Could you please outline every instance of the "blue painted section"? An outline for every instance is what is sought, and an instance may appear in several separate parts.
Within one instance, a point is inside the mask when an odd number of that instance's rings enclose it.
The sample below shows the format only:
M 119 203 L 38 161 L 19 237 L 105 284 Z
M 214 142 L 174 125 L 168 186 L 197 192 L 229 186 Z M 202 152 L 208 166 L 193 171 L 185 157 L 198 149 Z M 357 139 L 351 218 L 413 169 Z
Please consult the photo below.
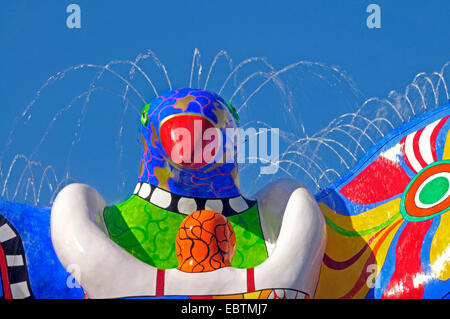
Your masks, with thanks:
M 66 283 L 69 275 L 61 265 L 52 246 L 50 231 L 50 208 L 39 208 L 0 200 L 0 212 L 14 227 L 19 233 L 23 241 L 32 292 L 36 298 L 84 298 L 84 294 L 81 288 L 68 288 Z M 347 175 L 321 192 L 315 195 L 317 200 L 325 203 L 340 213 L 348 216 L 360 214 L 381 204 L 371 205 L 355 205 L 339 194 L 339 190 L 369 165 L 383 151 L 398 143 L 404 136 L 425 126 L 432 122 L 449 114 L 450 103 L 416 119 L 394 131 L 375 145 Z M 380 288 L 371 289 L 365 298 L 380 298 L 386 288 L 395 269 L 395 252 L 398 239 L 408 222 L 404 222 L 397 231 L 386 256 L 386 260 L 376 282 L 375 286 Z M 424 298 L 448 298 L 448 281 L 433 280 L 426 284 Z M 429 252 L 432 239 L 441 219 L 436 217 L 426 236 L 421 252 L 421 262 L 426 275 L 429 271 Z M 166 97 L 168 100 L 160 104 L 158 99 L 154 100 L 159 106 L 154 109 L 150 108 L 149 113 L 164 106 L 164 112 L 168 112 L 169 107 L 174 112 L 173 106 L 176 101 Z M 187 112 L 199 112 L 197 103 L 205 103 L 200 96 L 193 105 L 189 105 Z M 445 141 L 445 136 L 441 134 L 437 138 L 437 144 L 442 148 Z M 143 128 L 143 133 L 147 141 L 151 141 L 150 131 Z M 196 92 L 181 90 L 179 98 Z M 204 108 L 203 113 L 214 119 L 215 115 Z M 150 121 L 159 124 L 159 118 L 150 116 Z M 159 299 L 156 297 L 133 297 L 133 299 Z M 406 165 L 400 161 L 400 164 L 409 175 Z M 149 175 L 143 175 L 140 180 L 150 179 Z M 184 298 L 181 296 L 171 296 L 163 299 L 178 298 Z M 4 294 L 0 286 L 0 297 Z M 450 122 L 445 125 L 450 127 Z M 178 192 L 183 193 L 182 188 Z M 154 156 L 161 155 L 155 153 Z M 158 148 L 161 151 L 160 144 Z
M 391 243 L 386 256 L 385 261 L 375 282 L 374 298 L 381 299 L 381 298 L 389 283 L 393 275 L 395 270 L 396 260 L 396 252 L 398 241 L 404 229 L 408 223 L 407 221 L 404 221 L 399 228 L 396 233 Z
M 0 274 L 0 297 L 1 299 L 4 295 L 3 290 L 3 285 L 1 273 Z
M 66 283 L 69 275 L 62 266 L 57 257 L 52 245 L 50 231 L 50 208 L 38 208 L 16 203 L 7 202 L 0 199 L 0 214 L 6 218 L 19 233 L 22 240 L 25 252 L 32 292 L 36 298 L 50 299 L 55 298 L 73 299 L 84 298 L 83 290 L 79 288 L 68 288 Z
M 184 113 L 200 115 L 208 119 L 218 128 L 221 120 L 215 113 L 223 111 L 226 120 L 223 127 L 219 130 L 222 141 L 226 141 L 226 129 L 232 129 L 237 127 L 237 123 L 231 112 L 226 105 L 226 101 L 216 94 L 208 91 L 197 89 L 185 88 L 167 92 L 151 101 L 148 110 L 148 123 L 141 126 L 141 133 L 148 147 L 147 152 L 143 152 L 141 160 L 144 166 L 143 174 L 137 178 L 139 182 L 145 182 L 159 187 L 165 182 L 159 181 L 155 173 L 155 168 L 168 168 L 172 175 L 167 182 L 167 186 L 171 192 L 182 196 L 206 198 L 222 198 L 238 196 L 240 192 L 231 173 L 237 165 L 237 158 L 232 162 L 227 162 L 217 166 L 215 160 L 200 168 L 176 168 L 169 159 L 171 154 L 166 154 L 159 138 L 153 134 L 158 134 L 161 122 L 168 117 Z M 194 99 L 188 103 L 183 111 L 176 103 L 187 96 Z M 222 143 L 222 149 L 216 154 L 223 154 L 227 152 L 226 143 Z M 237 149 L 235 145 L 234 153 L 237 154 Z
M 433 218 L 433 222 L 424 239 L 422 248 L 421 253 L 421 265 L 423 269 L 424 275 L 423 279 L 426 283 L 423 297 L 424 299 L 433 298 L 441 298 L 445 296 L 449 292 L 450 288 L 450 280 L 442 281 L 432 276 L 433 272 L 431 268 L 430 255 L 430 251 L 433 238 L 435 233 L 438 228 L 441 221 L 441 216 L 436 216 L 438 217 Z
M 361 173 L 365 169 L 377 159 L 381 153 L 391 148 L 400 143 L 403 138 L 413 132 L 417 131 L 438 120 L 446 117 L 450 115 L 450 104 L 446 104 L 420 116 L 398 128 L 386 136 L 371 148 L 355 166 L 351 171 L 339 180 L 315 195 L 316 200 L 325 204 L 339 214 L 345 216 L 353 216 L 361 214 L 390 201 L 394 199 L 402 197 L 403 194 L 398 194 L 388 199 L 376 203 L 365 205 L 356 204 L 347 199 L 340 191 L 345 186 Z M 432 241 L 441 220 L 439 216 L 436 216 L 421 245 L 420 258 L 422 267 L 424 271 L 424 276 L 430 275 L 425 280 L 424 286 L 425 288 L 423 298 L 448 298 L 448 294 L 450 287 L 450 280 L 442 281 L 434 277 L 430 264 L 430 249 Z M 376 280 L 374 287 L 369 290 L 365 298 L 370 299 L 374 298 L 378 299 L 382 297 L 390 281 L 395 270 L 396 262 L 396 251 L 398 240 L 408 222 L 404 221 L 399 228 L 390 244 L 385 261 Z M 448 132 L 450 128 L 450 121 L 447 121 L 442 128 L 436 138 L 435 146 L 438 160 L 442 158 L 444 148 Z M 401 156 L 397 156 L 398 163 L 405 172 L 412 178 L 416 175 L 409 167 Z

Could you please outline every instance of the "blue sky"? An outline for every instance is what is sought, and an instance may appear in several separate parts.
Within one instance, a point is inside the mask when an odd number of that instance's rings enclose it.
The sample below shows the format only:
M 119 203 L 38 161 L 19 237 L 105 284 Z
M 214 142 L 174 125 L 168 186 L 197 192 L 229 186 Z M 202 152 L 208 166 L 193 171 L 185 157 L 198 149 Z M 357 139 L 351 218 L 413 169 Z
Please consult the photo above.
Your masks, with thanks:
M 0 108 L 2 112 L 0 119 L 0 146 L 4 143 L 11 129 L 11 123 L 34 97 L 36 92 L 49 76 L 79 63 L 105 64 L 112 60 L 133 60 L 136 55 L 149 49 L 153 50 L 169 70 L 174 87 L 186 86 L 189 76 L 193 50 L 197 47 L 207 65 L 218 51 L 225 49 L 236 63 L 252 56 L 264 56 L 277 69 L 300 60 L 315 61 L 337 66 L 352 78 L 365 97 L 377 96 L 384 97 L 392 90 L 402 91 L 417 73 L 438 71 L 450 58 L 450 24 L 448 20 L 450 2 L 446 0 L 422 1 L 386 0 L 306 1 L 169 1 L 43 0 L 37 1 L 5 0 L 1 2 L 0 19 Z M 66 6 L 76 2 L 81 8 L 82 29 L 67 29 L 66 24 Z M 366 8 L 371 2 L 381 6 L 382 29 L 368 29 L 366 25 Z M 43 111 L 47 107 L 54 109 L 52 103 L 63 98 L 66 90 L 53 89 L 50 96 L 40 106 Z M 346 111 L 330 104 L 319 110 L 311 111 L 326 114 L 339 114 Z M 76 77 L 66 80 L 66 88 L 79 85 L 80 80 Z M 325 122 L 308 123 L 310 131 L 319 130 Z M 26 153 L 30 146 L 14 145 L 14 151 Z M 159 88 L 162 92 L 169 88 L 160 81 Z M 39 124 L 41 113 L 36 112 L 34 120 Z M 60 158 L 53 156 L 53 161 L 58 162 Z M 61 133 L 60 139 L 69 138 Z M 111 191 L 108 198 L 114 198 Z M 42 122 L 48 121 L 43 115 Z M 43 161 L 48 159 L 42 154 Z M 96 133 L 87 131 L 87 135 Z

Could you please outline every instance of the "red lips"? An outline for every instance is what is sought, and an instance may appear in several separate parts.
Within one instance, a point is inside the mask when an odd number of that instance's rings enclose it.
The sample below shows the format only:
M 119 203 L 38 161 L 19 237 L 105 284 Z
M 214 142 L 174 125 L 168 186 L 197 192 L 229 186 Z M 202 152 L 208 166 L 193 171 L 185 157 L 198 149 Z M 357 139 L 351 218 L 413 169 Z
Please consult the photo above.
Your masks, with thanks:
M 204 166 L 212 161 L 211 157 L 215 156 L 219 140 L 218 136 L 218 131 L 211 121 L 200 115 L 194 114 L 181 114 L 170 117 L 161 123 L 159 131 L 161 143 L 166 154 L 173 162 L 187 168 L 198 168 Z

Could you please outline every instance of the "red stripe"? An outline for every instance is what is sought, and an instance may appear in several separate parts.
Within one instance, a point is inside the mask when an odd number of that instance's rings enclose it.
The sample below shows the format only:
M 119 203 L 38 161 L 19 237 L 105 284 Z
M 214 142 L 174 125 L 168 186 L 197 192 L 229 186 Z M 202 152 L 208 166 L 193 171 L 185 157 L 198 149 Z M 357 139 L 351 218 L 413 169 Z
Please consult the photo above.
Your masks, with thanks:
M 395 228 L 399 223 L 403 222 L 403 219 L 400 220 L 391 225 L 383 234 L 373 248 L 363 268 L 360 276 L 353 286 L 351 290 L 338 299 L 348 299 L 353 298 L 360 291 L 363 286 L 367 284 L 367 280 L 371 273 L 367 271 L 369 265 L 377 264 L 376 259 L 376 255 L 380 246 L 382 245 L 386 238 Z M 382 232 L 385 228 L 378 232 L 378 233 Z
M 356 262 L 363 254 L 370 245 L 376 238 L 379 234 L 385 230 L 385 228 L 384 228 L 380 230 L 375 234 L 369 240 L 362 248 L 359 252 L 349 259 L 345 261 L 338 261 L 334 260 L 327 255 L 326 253 L 324 254 L 323 263 L 329 268 L 330 268 L 334 270 L 342 270 L 347 268 Z
M 441 120 L 435 128 L 432 133 L 430 140 L 431 144 L 431 148 L 434 161 L 437 161 L 436 146 L 436 144 L 437 136 L 440 131 L 450 116 L 448 116 L 441 119 Z
M 250 292 L 255 292 L 255 288 L 254 273 L 254 268 L 248 268 L 247 271 L 247 292 L 252 293 Z
M 411 180 L 402 167 L 396 163 L 381 156 L 380 156 L 368 166 L 350 182 L 341 189 L 341 192 L 346 198 L 355 203 L 363 205 L 377 203 L 392 197 L 403 192 Z
M 165 270 L 163 269 L 157 269 L 157 273 L 156 288 L 156 297 L 160 297 L 164 296 L 164 288 L 165 274 Z
M 3 288 L 3 292 L 5 299 L 12 299 L 11 291 L 10 290 L 8 273 L 7 269 L 6 258 L 2 247 L 0 244 L 0 267 L 1 279 Z
M 401 142 L 402 148 L 403 158 L 408 167 L 416 174 L 418 173 L 413 167 L 410 162 L 406 153 L 406 146 L 405 148 L 406 141 L 406 137 L 404 137 Z
M 423 134 L 424 129 L 420 129 L 422 130 L 417 131 L 413 139 L 413 150 L 416 158 L 420 165 L 424 168 L 428 165 L 421 155 L 419 142 L 422 132 Z
M 424 237 L 431 225 L 433 220 L 429 219 L 421 222 L 409 222 L 404 229 L 399 237 L 396 249 L 396 261 L 394 273 L 386 289 L 383 294 L 382 299 L 390 298 L 411 299 L 421 299 L 424 292 L 424 283 L 414 286 L 414 277 L 423 273 L 420 255 Z

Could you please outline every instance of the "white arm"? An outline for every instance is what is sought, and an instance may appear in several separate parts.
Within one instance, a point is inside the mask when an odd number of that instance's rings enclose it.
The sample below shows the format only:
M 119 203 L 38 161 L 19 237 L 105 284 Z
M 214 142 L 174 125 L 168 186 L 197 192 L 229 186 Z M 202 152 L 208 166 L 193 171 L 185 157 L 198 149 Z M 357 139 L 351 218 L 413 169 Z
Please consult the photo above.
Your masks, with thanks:
M 82 184 L 72 184 L 67 186 L 58 194 L 52 207 L 51 222 L 51 235 L 54 248 L 57 255 L 64 267 L 79 270 L 72 273 L 73 277 L 78 281 L 91 298 L 109 298 L 129 296 L 150 295 L 155 294 L 156 269 L 145 264 L 132 256 L 107 237 L 97 223 L 102 214 L 105 207 L 105 202 L 99 193 L 92 187 Z
M 152 296 L 156 294 L 157 269 L 138 260 L 108 238 L 102 217 L 105 203 L 100 194 L 90 186 L 81 184 L 71 184 L 63 189 L 56 198 L 52 208 L 51 225 L 52 242 L 58 257 L 65 268 L 79 269 L 71 274 L 82 286 L 91 298 L 113 298 L 133 296 Z M 290 187 L 295 190 L 289 192 L 285 183 L 284 188 L 269 186 L 259 199 L 263 208 L 260 212 L 264 235 L 272 241 L 275 246 L 268 259 L 254 269 L 256 290 L 278 288 L 291 288 L 313 295 L 326 241 L 323 217 L 312 195 L 305 189 L 294 183 Z M 247 288 L 247 270 L 230 267 L 226 267 L 212 272 L 190 274 L 175 269 L 165 270 L 164 295 L 217 295 L 245 293 Z M 271 196 L 276 196 L 279 191 L 278 203 L 272 204 Z M 281 202 L 282 196 L 287 198 L 285 203 Z M 269 208 L 273 209 L 272 216 Z

